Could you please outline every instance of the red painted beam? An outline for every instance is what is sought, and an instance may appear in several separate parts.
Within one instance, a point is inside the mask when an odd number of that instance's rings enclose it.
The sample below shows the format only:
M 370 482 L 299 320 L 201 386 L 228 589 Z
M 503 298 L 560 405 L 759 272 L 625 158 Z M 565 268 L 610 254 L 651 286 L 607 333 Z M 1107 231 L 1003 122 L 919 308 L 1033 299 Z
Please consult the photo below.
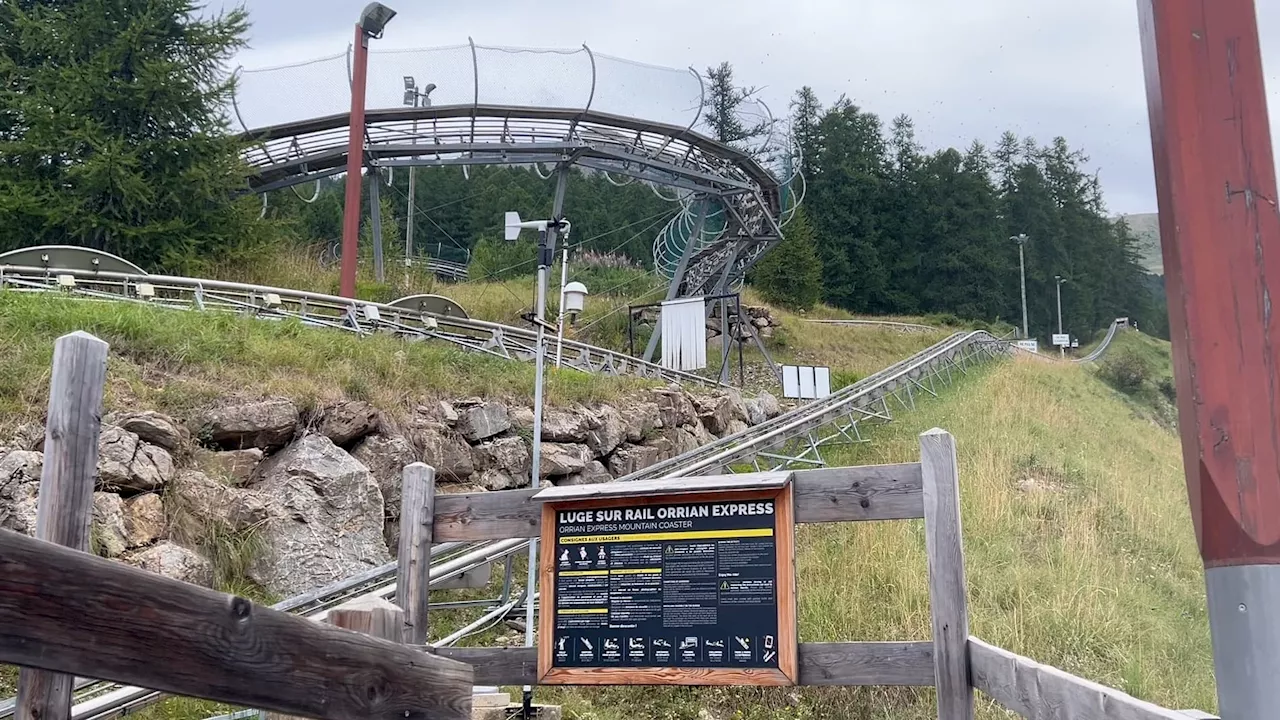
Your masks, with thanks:
M 361 199 L 365 120 L 365 102 L 368 59 L 368 37 L 358 23 L 355 27 L 355 38 L 352 75 L 347 168 L 345 191 L 340 282 L 340 295 L 349 298 L 355 298 L 358 243 L 361 212 Z
M 1254 0 L 1138 0 L 1143 48 L 1185 470 L 1197 538 L 1206 568 L 1280 564 L 1280 326 L 1273 303 L 1280 301 L 1280 217 Z

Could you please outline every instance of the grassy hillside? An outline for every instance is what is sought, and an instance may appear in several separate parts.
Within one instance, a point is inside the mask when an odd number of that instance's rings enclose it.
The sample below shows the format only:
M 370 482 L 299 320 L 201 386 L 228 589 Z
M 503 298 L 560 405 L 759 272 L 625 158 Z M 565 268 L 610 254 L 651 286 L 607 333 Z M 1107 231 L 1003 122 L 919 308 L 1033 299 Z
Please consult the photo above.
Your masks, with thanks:
M 958 440 L 971 632 L 992 643 L 1170 707 L 1196 707 L 1212 711 L 1215 700 L 1202 574 L 1190 520 L 1176 435 L 1146 418 L 1133 402 L 1097 379 L 1093 368 L 1026 360 L 1007 362 L 966 379 L 961 386 L 876 432 L 873 444 L 852 447 L 833 460 L 844 465 L 918 460 L 917 434 L 934 426 L 950 430 Z M 924 639 L 930 636 L 922 522 L 898 522 L 801 527 L 798 540 L 800 636 L 805 641 Z M 749 720 L 809 718 L 869 718 L 925 719 L 935 716 L 931 690 L 875 689 L 783 691 L 616 689 L 604 691 L 568 690 L 542 693 L 569 706 L 571 717 L 593 720 L 636 718 L 690 719 L 710 717 Z M 984 705 L 980 718 L 1006 717 Z

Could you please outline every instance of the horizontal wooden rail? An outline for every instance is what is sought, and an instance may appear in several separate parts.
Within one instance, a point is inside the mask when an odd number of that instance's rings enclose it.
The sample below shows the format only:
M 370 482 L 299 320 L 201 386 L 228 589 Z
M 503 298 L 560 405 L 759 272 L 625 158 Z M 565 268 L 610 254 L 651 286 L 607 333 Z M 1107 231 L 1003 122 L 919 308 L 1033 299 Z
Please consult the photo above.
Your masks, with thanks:
M 1077 720 L 1188 720 L 1188 715 L 1137 699 L 1122 692 L 1075 676 L 1057 668 L 1044 665 L 971 637 L 968 641 L 971 681 L 973 686 L 989 696 L 1005 708 L 1031 720 L 1055 720 L 1062 717 Z
M 473 672 L 467 665 L 391 642 L 316 623 L 230 596 L 0 529 L 0 662 L 109 680 L 179 694 L 320 719 L 449 720 L 469 718 Z
M 799 684 L 811 686 L 866 686 L 873 685 L 930 686 L 934 685 L 933 644 L 929 642 L 841 642 L 837 643 L 800 643 L 799 648 Z M 482 685 L 505 686 L 537 684 L 536 648 L 451 648 L 436 648 L 435 653 L 475 666 L 475 683 Z
M 918 462 L 890 465 L 832 468 L 795 471 L 793 485 L 797 523 L 818 523 L 923 518 L 923 504 L 921 467 Z M 536 537 L 540 531 L 541 503 L 530 501 L 535 492 L 532 488 L 507 491 L 441 495 L 435 501 L 434 542 L 473 541 Z

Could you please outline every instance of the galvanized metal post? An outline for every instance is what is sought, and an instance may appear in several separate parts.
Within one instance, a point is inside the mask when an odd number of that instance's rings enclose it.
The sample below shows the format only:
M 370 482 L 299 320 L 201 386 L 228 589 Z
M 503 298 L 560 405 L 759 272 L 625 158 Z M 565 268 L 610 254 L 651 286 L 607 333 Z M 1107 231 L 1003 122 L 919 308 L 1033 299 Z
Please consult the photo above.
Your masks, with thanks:
M 1272 310 L 1273 286 L 1280 277 L 1280 216 L 1254 0 L 1139 0 L 1140 20 L 1183 451 L 1192 516 L 1205 570 L 1220 716 L 1234 720 L 1274 718 L 1280 702 L 1280 564 L 1280 322 Z
M 352 74 L 346 185 L 345 192 L 340 287 L 340 295 L 349 298 L 355 298 L 358 239 L 360 220 L 361 188 L 364 147 L 365 101 L 368 60 L 368 37 L 359 23 L 355 27 L 355 39 Z
M 379 283 L 385 282 L 384 252 L 380 198 L 381 175 L 377 165 L 370 167 L 371 182 L 369 195 L 370 199 L 371 231 L 373 242 L 375 279 Z
M 1022 321 L 1023 339 L 1029 339 L 1028 317 L 1027 308 L 1025 274 L 1025 263 L 1024 246 L 1028 238 L 1024 233 L 1010 238 L 1017 244 L 1019 249 L 1020 271 L 1020 280 L 1022 311 Z

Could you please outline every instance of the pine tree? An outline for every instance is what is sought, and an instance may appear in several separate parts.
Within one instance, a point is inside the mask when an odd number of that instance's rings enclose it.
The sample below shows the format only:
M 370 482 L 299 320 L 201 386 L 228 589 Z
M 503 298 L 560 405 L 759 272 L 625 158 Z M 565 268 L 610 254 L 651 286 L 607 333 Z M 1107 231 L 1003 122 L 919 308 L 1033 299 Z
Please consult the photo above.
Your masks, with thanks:
M 247 22 L 243 8 L 203 17 L 193 0 L 82 0 L 8 0 L 0 4 L 0 162 L 0 226 L 8 230 L 0 240 L 0 249 L 39 243 L 81 244 L 110 251 L 145 265 L 177 270 L 247 252 L 261 236 L 256 199 L 231 200 L 243 188 L 246 174 L 223 113 L 233 86 L 223 67 L 244 44 Z
M 823 110 L 814 90 L 808 86 L 803 86 L 795 94 L 790 104 L 792 112 L 792 132 L 795 143 L 800 152 L 800 162 L 797 170 L 807 178 L 815 178 L 818 172 L 817 160 L 820 150 L 820 139 L 819 124 Z
M 711 136 L 720 142 L 742 148 L 743 141 L 757 136 L 768 130 L 768 123 L 765 119 L 752 120 L 745 124 L 739 112 L 740 106 L 759 91 L 753 87 L 745 88 L 734 85 L 733 67 L 727 61 L 714 68 L 707 68 L 706 85 L 706 97 L 704 103 L 703 123 L 710 131 Z
M 809 310 L 822 298 L 823 266 L 818 254 L 815 236 L 804 211 L 799 209 L 785 229 L 785 238 L 755 265 L 753 284 L 769 302 L 799 310 Z

